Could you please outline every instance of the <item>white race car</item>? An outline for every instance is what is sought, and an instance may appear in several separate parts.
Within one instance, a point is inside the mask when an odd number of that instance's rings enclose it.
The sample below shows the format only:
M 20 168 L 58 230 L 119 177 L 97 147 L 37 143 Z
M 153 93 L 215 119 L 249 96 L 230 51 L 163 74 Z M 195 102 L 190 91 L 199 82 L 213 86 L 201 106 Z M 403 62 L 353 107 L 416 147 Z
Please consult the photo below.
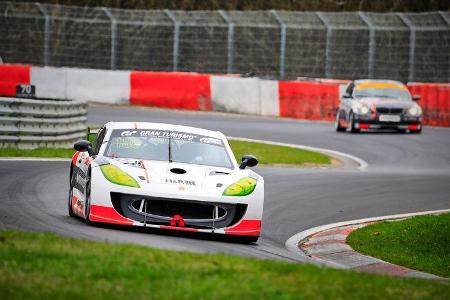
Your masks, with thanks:
M 70 171 L 70 185 L 68 207 L 69 215 L 84 218 L 87 223 L 94 222 L 175 230 L 242 236 L 247 242 L 256 242 L 260 235 L 264 198 L 264 181 L 262 177 L 245 167 L 255 166 L 258 162 L 254 156 L 245 155 L 238 166 L 225 136 L 220 132 L 190 127 L 166 124 L 133 122 L 110 122 L 98 131 L 94 145 L 87 141 L 79 141 L 73 146 L 77 151 L 73 156 Z

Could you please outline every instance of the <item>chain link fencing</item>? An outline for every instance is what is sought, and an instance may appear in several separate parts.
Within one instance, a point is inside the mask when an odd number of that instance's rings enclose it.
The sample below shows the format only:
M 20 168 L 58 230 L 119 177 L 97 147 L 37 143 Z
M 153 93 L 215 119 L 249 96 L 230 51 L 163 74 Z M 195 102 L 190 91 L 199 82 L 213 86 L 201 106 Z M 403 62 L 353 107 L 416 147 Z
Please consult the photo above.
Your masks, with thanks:
M 299 77 L 344 79 L 367 78 L 382 78 L 421 82 L 450 82 L 450 12 L 410 13 L 320 12 L 266 11 L 201 11 L 135 10 L 68 6 L 33 3 L 0 2 L 0 55 L 5 63 L 27 63 L 40 65 L 129 70 L 174 71 L 210 73 L 254 73 L 261 78 L 280 79 L 295 79 Z

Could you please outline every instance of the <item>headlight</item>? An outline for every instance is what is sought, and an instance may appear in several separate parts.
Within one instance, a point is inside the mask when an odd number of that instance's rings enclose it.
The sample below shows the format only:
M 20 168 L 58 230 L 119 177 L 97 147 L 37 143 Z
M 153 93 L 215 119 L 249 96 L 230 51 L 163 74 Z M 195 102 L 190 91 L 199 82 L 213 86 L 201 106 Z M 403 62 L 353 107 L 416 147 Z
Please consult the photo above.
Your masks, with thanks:
M 117 167 L 111 164 L 110 164 L 99 166 L 103 174 L 107 180 L 115 184 L 132 187 L 139 188 L 140 186 L 136 180 L 128 174 Z
M 370 111 L 370 109 L 366 106 L 361 106 L 359 112 L 360 110 L 360 114 L 365 115 L 367 115 Z
M 414 106 L 413 106 L 408 109 L 408 114 L 412 116 L 417 116 L 421 114 L 421 110 L 420 107 Z
M 243 178 L 237 182 L 232 184 L 225 189 L 223 193 L 223 196 L 245 196 L 250 194 L 255 190 L 257 181 L 254 179 L 249 177 L 245 177 Z

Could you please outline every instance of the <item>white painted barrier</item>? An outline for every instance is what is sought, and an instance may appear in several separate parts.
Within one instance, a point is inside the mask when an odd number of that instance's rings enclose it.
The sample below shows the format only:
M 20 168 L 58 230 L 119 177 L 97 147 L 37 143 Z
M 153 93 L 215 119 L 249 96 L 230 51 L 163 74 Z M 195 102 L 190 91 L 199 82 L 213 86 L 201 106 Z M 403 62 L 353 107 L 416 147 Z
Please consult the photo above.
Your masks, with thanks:
M 270 80 L 259 80 L 259 90 L 260 88 L 259 94 L 261 107 L 260 114 L 264 116 L 279 116 L 279 96 L 278 81 Z
M 216 76 L 210 76 L 211 95 L 214 111 L 220 111 L 247 114 L 274 116 L 279 116 L 278 93 L 278 81 L 263 80 L 256 78 L 247 78 Z
M 65 68 L 47 67 L 30 67 L 30 83 L 36 86 L 36 97 L 44 99 L 67 99 L 66 88 L 67 81 L 66 70 Z
M 129 103 L 130 87 L 130 71 L 112 71 L 88 69 L 72 69 L 66 68 L 67 72 L 67 83 L 66 88 L 67 98 L 71 99 L 107 103 Z
M 116 104 L 129 102 L 130 86 L 129 80 L 130 76 L 130 71 L 116 71 L 70 68 L 42 67 L 32 67 L 30 77 L 31 84 L 36 85 L 36 96 L 39 98 L 62 99 L 67 99 L 108 103 Z

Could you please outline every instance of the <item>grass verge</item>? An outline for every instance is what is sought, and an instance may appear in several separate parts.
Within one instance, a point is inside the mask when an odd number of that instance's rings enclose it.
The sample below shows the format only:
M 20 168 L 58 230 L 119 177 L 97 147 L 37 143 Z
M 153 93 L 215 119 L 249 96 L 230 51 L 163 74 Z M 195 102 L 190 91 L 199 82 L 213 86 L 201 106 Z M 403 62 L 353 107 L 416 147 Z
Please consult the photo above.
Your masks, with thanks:
M 348 236 L 347 241 L 354 250 L 393 263 L 414 269 L 431 273 L 445 277 L 450 277 L 450 214 L 439 215 L 419 216 L 400 221 L 390 222 L 386 221 L 364 227 L 353 232 Z
M 57 148 L 46 148 L 28 149 L 6 148 L 0 148 L 0 157 L 30 157 L 53 158 L 71 158 L 76 150 L 71 149 Z
M 251 142 L 234 140 L 230 140 L 230 145 L 238 162 L 240 162 L 241 157 L 246 154 L 251 154 L 256 156 L 260 164 L 266 164 L 305 165 L 328 165 L 332 162 L 329 156 L 319 153 L 311 151 L 288 147 L 282 146 Z
M 230 144 L 237 160 L 240 162 L 241 157 L 246 154 L 252 154 L 256 156 L 261 164 L 275 164 L 298 165 L 328 165 L 331 161 L 330 157 L 319 153 L 287 147 L 250 142 L 231 140 Z M 74 149 L 65 149 L 43 148 L 30 150 L 26 149 L 5 148 L 0 150 L 0 157 L 48 157 L 71 158 L 74 152 Z
M 204 255 L 152 249 L 140 246 L 86 241 L 64 238 L 48 233 L 30 233 L 9 230 L 0 232 L 0 293 L 4 299 L 91 299 L 94 294 L 97 299 L 291 299 L 342 299 L 346 298 L 365 299 L 407 299 L 426 298 L 445 299 L 450 292 L 450 286 L 436 281 L 388 277 L 316 267 L 311 265 L 259 260 L 247 258 L 221 255 Z

